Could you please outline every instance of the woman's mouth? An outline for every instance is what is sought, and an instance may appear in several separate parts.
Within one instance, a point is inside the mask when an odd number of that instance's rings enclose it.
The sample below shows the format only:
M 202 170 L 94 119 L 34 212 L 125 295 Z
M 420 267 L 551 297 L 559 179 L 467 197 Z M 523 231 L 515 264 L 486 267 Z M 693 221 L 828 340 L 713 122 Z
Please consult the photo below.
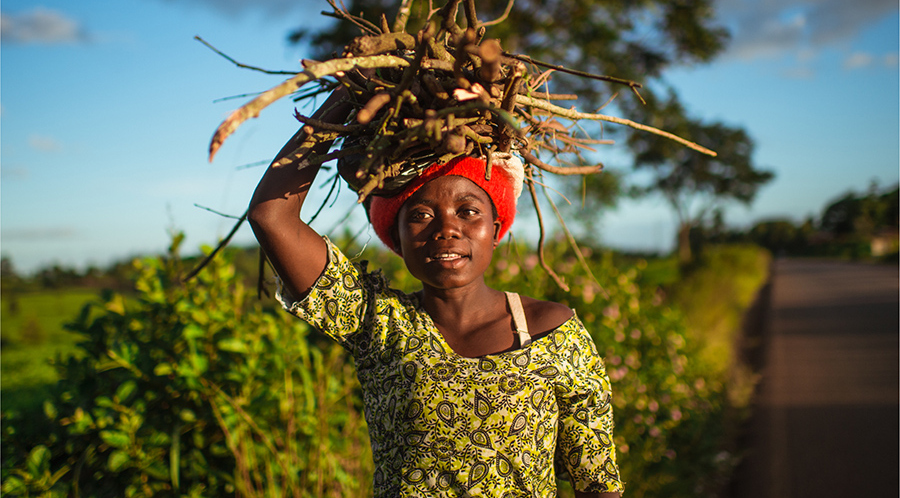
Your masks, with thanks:
M 451 252 L 445 252 L 439 253 L 430 257 L 434 261 L 452 261 L 457 260 L 462 258 L 463 256 L 457 253 Z

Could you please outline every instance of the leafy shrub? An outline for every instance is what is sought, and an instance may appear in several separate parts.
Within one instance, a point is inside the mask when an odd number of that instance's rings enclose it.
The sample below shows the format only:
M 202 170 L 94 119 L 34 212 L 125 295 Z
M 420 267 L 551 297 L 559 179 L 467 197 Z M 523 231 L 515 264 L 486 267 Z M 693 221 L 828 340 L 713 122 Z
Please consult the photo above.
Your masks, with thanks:
M 768 251 L 757 246 L 746 244 L 716 245 L 706 247 L 695 265 L 686 269 L 682 278 L 668 289 L 672 303 L 683 311 L 690 335 L 689 340 L 696 344 L 704 361 L 710 364 L 716 375 L 726 376 L 736 362 L 734 355 L 743 316 L 768 278 L 771 256 Z
M 180 282 L 181 264 L 175 256 L 137 262 L 137 296 L 132 300 L 111 292 L 85 310 L 71 328 L 84 335 L 83 356 L 61 363 L 62 377 L 55 396 L 44 405 L 43 422 L 28 414 L 3 414 L 3 488 L 4 495 L 89 496 L 181 495 L 352 496 L 371 494 L 371 457 L 355 374 L 343 351 L 296 319 L 252 299 L 230 259 L 220 257 L 194 281 Z M 561 243 L 547 248 L 548 258 L 572 288 L 563 292 L 538 266 L 537 256 L 511 245 L 502 246 L 488 279 L 492 286 L 571 305 L 595 339 L 613 383 L 617 447 L 628 496 L 714 496 L 721 493 L 736 462 L 727 439 L 736 414 L 728 395 L 728 381 L 702 353 L 703 344 L 688 327 L 681 309 L 672 306 L 643 275 L 647 262 L 615 263 L 610 253 L 585 250 L 590 272 Z M 362 255 L 378 264 L 396 287 L 411 290 L 419 288 L 397 257 L 371 249 Z
M 195 280 L 181 283 L 182 267 L 173 251 L 171 257 L 135 262 L 137 296 L 132 300 L 108 291 L 99 302 L 86 307 L 70 329 L 84 335 L 83 356 L 59 363 L 61 378 L 53 398 L 44 404 L 44 421 L 26 413 L 3 413 L 3 494 L 10 496 L 145 496 L 156 495 L 217 496 L 227 494 L 246 496 L 339 496 L 365 494 L 372 470 L 366 427 L 361 415 L 356 378 L 341 348 L 317 337 L 305 324 L 279 311 L 263 308 L 244 287 L 227 258 L 219 258 Z

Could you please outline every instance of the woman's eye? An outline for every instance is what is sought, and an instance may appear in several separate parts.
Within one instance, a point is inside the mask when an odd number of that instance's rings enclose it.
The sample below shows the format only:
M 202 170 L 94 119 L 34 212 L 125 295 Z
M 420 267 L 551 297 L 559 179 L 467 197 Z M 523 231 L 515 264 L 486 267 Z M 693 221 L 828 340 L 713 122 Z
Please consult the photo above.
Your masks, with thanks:
M 430 216 L 430 214 L 426 212 L 418 211 L 420 212 L 415 212 L 410 215 L 410 218 L 417 221 L 422 220 L 428 219 Z

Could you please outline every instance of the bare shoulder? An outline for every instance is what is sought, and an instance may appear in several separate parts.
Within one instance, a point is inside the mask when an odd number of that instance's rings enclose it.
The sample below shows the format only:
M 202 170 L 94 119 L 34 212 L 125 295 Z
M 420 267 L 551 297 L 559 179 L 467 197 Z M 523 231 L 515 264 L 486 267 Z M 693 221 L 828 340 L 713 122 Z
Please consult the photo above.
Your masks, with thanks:
M 529 331 L 531 335 L 536 335 L 548 332 L 557 328 L 567 321 L 574 315 L 574 311 L 569 307 L 559 303 L 535 299 L 527 296 L 521 296 L 523 306 L 529 326 Z

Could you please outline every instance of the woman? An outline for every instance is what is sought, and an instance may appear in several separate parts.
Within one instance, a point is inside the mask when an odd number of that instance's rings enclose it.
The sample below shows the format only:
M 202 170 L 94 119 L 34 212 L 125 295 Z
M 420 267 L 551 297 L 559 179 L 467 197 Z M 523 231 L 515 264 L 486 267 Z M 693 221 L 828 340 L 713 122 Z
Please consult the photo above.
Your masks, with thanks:
M 463 157 L 428 169 L 394 198 L 373 198 L 368 213 L 379 238 L 402 257 L 411 274 L 422 282 L 422 290 L 409 295 L 388 287 L 383 277 L 349 261 L 340 251 L 299 219 L 300 209 L 318 168 L 270 167 L 251 200 L 249 219 L 254 232 L 280 279 L 279 298 L 286 309 L 333 337 L 354 356 L 361 383 L 376 469 L 374 478 L 375 496 L 555 496 L 557 474 L 568 474 L 578 496 L 619 496 L 622 486 L 615 461 L 609 381 L 590 337 L 569 307 L 490 289 L 483 279 L 496 247 L 514 219 L 517 192 L 521 192 L 521 163 L 510 157 L 497 159 L 491 179 L 485 180 L 483 159 Z M 313 117 L 342 123 L 351 110 L 336 91 Z M 281 151 L 280 158 L 304 138 L 302 129 Z M 311 153 L 324 153 L 331 144 L 323 144 Z

